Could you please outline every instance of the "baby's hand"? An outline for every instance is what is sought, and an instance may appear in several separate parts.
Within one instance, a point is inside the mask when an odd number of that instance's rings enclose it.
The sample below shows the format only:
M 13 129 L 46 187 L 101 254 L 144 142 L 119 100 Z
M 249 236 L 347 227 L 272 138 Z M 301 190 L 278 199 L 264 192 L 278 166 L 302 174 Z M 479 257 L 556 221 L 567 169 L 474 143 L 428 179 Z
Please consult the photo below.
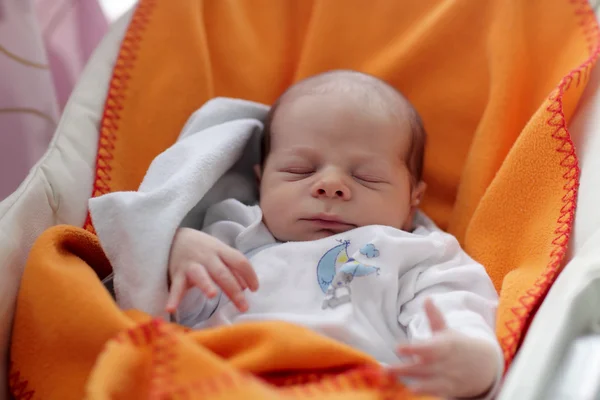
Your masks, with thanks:
M 415 393 L 446 397 L 463 398 L 484 396 L 492 387 L 498 374 L 498 363 L 496 350 L 494 346 L 486 340 L 474 338 L 448 328 L 439 309 L 428 299 L 425 303 L 425 310 L 428 317 L 433 334 L 432 338 L 426 341 L 400 346 L 398 350 L 398 355 L 412 357 L 414 361 L 391 368 L 392 373 L 398 377 L 404 377 L 414 379 L 414 384 L 410 386 Z
M 224 292 L 240 311 L 245 312 L 248 307 L 242 291 L 248 288 L 253 291 L 258 290 L 258 279 L 248 259 L 239 251 L 230 247 L 219 240 L 203 232 L 189 228 L 180 228 L 175 235 L 170 254 L 168 267 L 171 281 L 170 291 L 166 308 L 167 312 L 174 312 L 177 308 L 186 291 L 193 286 L 198 287 L 209 299 L 218 295 L 217 286 Z

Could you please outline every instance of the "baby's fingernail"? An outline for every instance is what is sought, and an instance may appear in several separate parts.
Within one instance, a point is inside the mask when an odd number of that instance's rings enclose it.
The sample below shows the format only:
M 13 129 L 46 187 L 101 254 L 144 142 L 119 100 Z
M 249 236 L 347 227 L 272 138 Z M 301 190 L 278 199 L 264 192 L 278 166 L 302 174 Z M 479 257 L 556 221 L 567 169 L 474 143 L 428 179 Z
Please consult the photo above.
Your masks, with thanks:
M 239 310 L 243 312 L 247 311 L 248 309 L 248 303 L 244 300 L 238 300 L 237 302 Z

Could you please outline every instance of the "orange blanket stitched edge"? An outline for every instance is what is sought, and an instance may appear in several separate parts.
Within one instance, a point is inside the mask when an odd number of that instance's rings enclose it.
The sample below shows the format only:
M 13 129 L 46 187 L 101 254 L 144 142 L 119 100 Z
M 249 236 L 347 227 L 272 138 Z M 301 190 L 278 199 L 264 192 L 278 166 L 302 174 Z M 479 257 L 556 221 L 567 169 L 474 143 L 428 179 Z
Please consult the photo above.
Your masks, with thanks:
M 388 376 L 375 360 L 351 348 L 301 327 L 283 322 L 248 323 L 207 330 L 195 331 L 157 320 L 138 312 L 121 312 L 98 279 L 111 270 L 95 235 L 82 229 L 63 225 L 51 228 L 40 236 L 32 248 L 23 277 L 14 329 L 12 357 L 19 362 L 18 372 L 13 370 L 10 376 L 10 387 L 16 399 L 100 400 L 105 399 L 243 399 L 278 400 L 307 398 L 368 400 L 383 399 L 417 399 Z
M 141 0 L 128 29 L 114 71 L 102 121 L 93 197 L 115 190 L 136 190 L 151 160 L 174 141 L 187 117 L 205 101 L 215 96 L 241 97 L 269 103 L 292 81 L 331 68 L 353 68 L 382 77 L 403 91 L 421 112 L 430 136 L 425 175 L 430 187 L 424 209 L 443 227 L 458 237 L 466 249 L 487 267 L 502 297 L 498 317 L 498 333 L 509 365 L 532 317 L 561 267 L 573 220 L 578 181 L 578 163 L 566 124 L 577 104 L 599 52 L 599 33 L 594 14 L 585 0 L 553 0 L 462 2 L 447 0 L 410 2 L 349 0 L 278 2 L 267 0 L 210 1 L 206 0 Z M 34 382 L 24 371 L 35 364 L 35 354 L 22 352 L 24 346 L 38 347 L 39 339 L 16 331 L 12 350 L 12 387 L 24 388 L 22 378 Z M 16 318 L 46 299 L 38 295 L 20 295 Z M 65 322 L 74 317 L 46 302 L 45 311 Z M 107 300 L 100 309 L 87 311 L 81 304 L 76 312 L 118 314 Z M 122 323 L 104 336 L 109 337 L 132 321 L 121 315 Z M 67 352 L 95 353 L 100 349 L 91 345 Z M 88 220 L 85 228 L 94 231 Z
M 486 266 L 501 296 L 496 329 L 509 365 L 535 312 L 561 268 L 573 221 L 580 168 L 566 124 L 576 106 L 599 53 L 599 32 L 595 15 L 586 0 L 471 1 L 433 0 L 420 1 L 366 0 L 295 1 L 245 0 L 214 1 L 204 0 L 143 0 L 135 13 L 116 66 L 101 128 L 94 196 L 117 190 L 136 190 L 152 158 L 173 143 L 189 114 L 213 96 L 239 97 L 269 103 L 293 81 L 331 68 L 351 68 L 377 75 L 402 90 L 422 114 L 429 135 L 424 178 L 429 186 L 423 209 L 441 226 L 456 235 L 467 251 Z M 88 218 L 85 229 L 94 230 Z

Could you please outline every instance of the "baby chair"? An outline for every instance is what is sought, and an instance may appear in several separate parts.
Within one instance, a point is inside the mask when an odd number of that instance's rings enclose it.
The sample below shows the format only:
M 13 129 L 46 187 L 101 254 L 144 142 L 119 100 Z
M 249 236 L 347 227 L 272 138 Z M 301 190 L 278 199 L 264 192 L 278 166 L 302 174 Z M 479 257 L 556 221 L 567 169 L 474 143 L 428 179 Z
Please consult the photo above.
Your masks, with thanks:
M 246 97 L 269 104 L 290 82 L 324 69 L 354 68 L 376 73 L 402 89 L 423 113 L 425 124 L 437 131 L 440 123 L 483 130 L 477 119 L 498 110 L 480 108 L 458 113 L 448 121 L 441 117 L 454 114 L 428 107 L 429 101 L 451 108 L 456 97 L 479 96 L 463 88 L 460 77 L 472 75 L 470 79 L 488 79 L 486 74 L 506 76 L 500 83 L 523 88 L 523 99 L 514 99 L 500 112 L 513 112 L 487 120 L 503 132 L 519 127 L 515 134 L 490 143 L 490 136 L 465 135 L 469 142 L 459 137 L 445 137 L 446 149 L 434 137 L 425 172 L 434 193 L 424 210 L 444 227 L 453 230 L 475 257 L 486 259 L 495 251 L 494 243 L 479 246 L 476 233 L 486 233 L 495 241 L 494 231 L 480 227 L 488 223 L 497 230 L 498 222 L 476 220 L 491 213 L 488 207 L 505 205 L 469 201 L 475 191 L 478 200 L 496 193 L 514 186 L 515 171 L 529 166 L 501 167 L 516 160 L 511 154 L 528 144 L 528 137 L 517 137 L 521 130 L 535 129 L 537 109 L 550 112 L 559 164 L 565 171 L 558 222 L 552 225 L 524 222 L 525 235 L 555 238 L 546 244 L 550 258 L 535 277 L 524 275 L 520 280 L 536 282 L 502 312 L 512 315 L 499 330 L 510 368 L 499 399 L 596 398 L 599 388 L 598 367 L 590 360 L 583 375 L 578 367 L 583 359 L 598 354 L 597 321 L 593 306 L 599 293 L 597 274 L 600 217 L 595 208 L 600 201 L 594 153 L 600 150 L 600 137 L 593 129 L 600 114 L 597 90 L 600 80 L 600 69 L 594 64 L 598 55 L 598 27 L 592 10 L 584 0 L 557 0 L 502 7 L 499 1 L 474 3 L 462 9 L 448 0 L 408 6 L 421 23 L 413 26 L 410 20 L 397 21 L 407 30 L 395 30 L 374 17 L 397 11 L 393 1 L 375 2 L 356 25 L 344 25 L 344 18 L 357 18 L 349 4 L 333 20 L 325 5 L 264 3 L 260 17 L 250 13 L 250 1 L 231 2 L 142 0 L 136 9 L 117 21 L 94 53 L 70 99 L 48 150 L 17 191 L 0 204 L 0 259 L 6 275 L 0 282 L 1 347 L 7 360 L 13 313 L 23 267 L 36 238 L 50 227 L 63 224 L 94 230 L 87 213 L 87 199 L 115 190 L 135 190 L 153 156 L 173 143 L 186 118 L 210 96 Z M 512 49 L 531 63 L 539 55 L 557 54 L 546 48 L 526 47 L 538 43 L 529 28 L 543 29 L 550 47 L 565 51 L 564 57 L 552 57 L 553 64 L 537 72 L 539 80 L 512 82 L 511 77 L 521 77 L 519 70 L 462 71 L 442 62 L 445 56 L 452 60 L 451 47 L 468 38 L 477 49 L 478 24 L 489 23 L 490 47 Z M 3 362 L 0 369 L 16 398 L 35 398 L 26 376 Z M 142 98 L 169 98 L 164 118 L 157 118 L 156 111 L 136 108 L 135 101 L 146 104 Z M 401 77 L 429 74 L 432 83 L 447 82 L 434 101 L 420 93 L 436 93 L 423 78 L 417 84 Z M 172 50 L 173 59 L 152 51 L 145 41 L 165 50 L 171 46 L 183 49 L 191 43 L 209 55 Z M 338 43 L 339 50 L 318 50 L 324 39 L 341 31 L 349 37 Z M 203 21 L 205 30 L 192 37 L 185 37 L 177 25 Z M 446 22 L 455 30 L 461 18 L 470 26 L 462 36 L 443 29 Z M 191 76 L 188 84 L 177 78 L 179 66 L 183 75 L 196 68 L 205 72 Z M 509 270 L 490 271 L 499 289 Z M 508 42 L 522 37 L 530 41 L 522 46 L 501 44 L 502 35 Z M 515 54 L 498 52 L 488 55 L 498 62 Z M 488 166 L 489 176 L 477 175 L 477 163 Z M 438 163 L 437 156 L 458 149 L 456 155 Z M 433 51 L 428 48 L 436 39 L 449 41 Z M 143 70 L 132 68 L 140 60 L 154 67 Z M 411 57 L 429 51 L 442 59 Z M 168 134 L 143 137 L 147 128 Z M 455 197 L 462 210 L 450 216 Z M 353 54 L 363 54 L 364 63 L 354 63 Z M 547 196 L 549 203 L 555 194 L 541 190 L 538 196 Z M 491 86 L 487 95 L 492 98 L 499 87 Z M 535 142 L 540 155 L 546 142 Z M 512 21 L 514 30 L 506 30 L 505 21 Z M 484 98 L 472 100 L 472 104 L 486 104 Z M 387 69 L 401 64 L 401 73 Z M 353 0 L 352 6 L 363 7 L 361 0 Z M 478 180 L 487 180 L 491 185 L 477 185 Z M 381 46 L 371 53 L 372 41 Z M 564 269 L 554 282 L 554 277 L 564 264 Z M 548 29 L 544 21 L 558 25 Z M 494 161 L 479 158 L 484 153 Z M 538 188 L 520 187 L 524 192 Z M 441 61 L 444 71 L 435 67 Z M 313 59 L 311 66 L 301 64 Z

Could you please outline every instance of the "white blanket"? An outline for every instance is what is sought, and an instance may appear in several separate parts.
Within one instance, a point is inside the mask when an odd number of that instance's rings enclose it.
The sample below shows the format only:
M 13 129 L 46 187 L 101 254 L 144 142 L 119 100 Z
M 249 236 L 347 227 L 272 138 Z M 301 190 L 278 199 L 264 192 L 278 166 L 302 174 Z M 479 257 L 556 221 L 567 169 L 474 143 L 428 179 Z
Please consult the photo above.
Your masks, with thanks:
M 155 316 L 167 317 L 165 310 L 168 293 L 168 260 L 171 244 L 177 228 L 182 225 L 201 227 L 206 207 L 227 198 L 235 198 L 247 204 L 257 200 L 256 180 L 252 172 L 252 166 L 259 162 L 262 122 L 268 111 L 268 107 L 257 103 L 232 99 L 218 98 L 208 102 L 191 116 L 175 144 L 153 160 L 137 192 L 117 192 L 90 199 L 89 207 L 93 223 L 102 246 L 113 267 L 115 291 L 118 305 L 124 309 L 135 308 Z

